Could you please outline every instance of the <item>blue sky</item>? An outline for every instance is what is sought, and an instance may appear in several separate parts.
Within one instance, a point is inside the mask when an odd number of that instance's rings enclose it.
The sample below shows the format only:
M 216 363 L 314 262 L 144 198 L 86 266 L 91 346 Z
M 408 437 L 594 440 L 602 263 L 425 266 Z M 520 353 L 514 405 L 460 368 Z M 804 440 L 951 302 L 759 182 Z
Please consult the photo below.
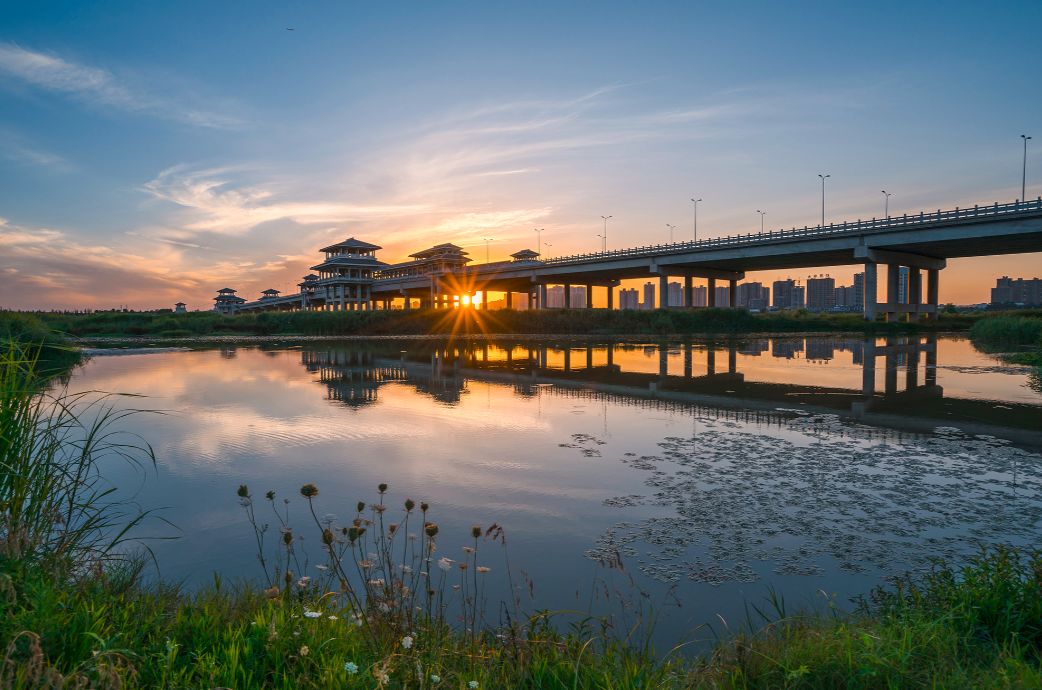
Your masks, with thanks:
M 762 209 L 769 227 L 813 224 L 820 213 L 819 171 L 830 173 L 826 209 L 830 220 L 882 215 L 884 188 L 893 192 L 891 213 L 1008 200 L 1020 195 L 1021 132 L 1037 136 L 1028 159 L 1029 197 L 1042 192 L 1042 95 L 1037 87 L 1042 58 L 1037 36 L 1042 3 L 676 3 L 318 2 L 166 3 L 4 3 L 0 23 L 0 305 L 11 307 L 167 306 L 178 298 L 203 309 L 216 288 L 229 284 L 251 296 L 264 287 L 290 288 L 315 260 L 317 247 L 352 234 L 385 246 L 380 258 L 391 262 L 435 242 L 454 240 L 483 260 L 486 236 L 494 259 L 535 243 L 534 227 L 543 227 L 547 255 L 598 248 L 602 215 L 610 214 L 609 247 L 667 241 L 670 222 L 684 240 L 691 234 L 691 196 L 700 196 L 699 233 L 706 236 L 757 230 Z M 942 300 L 981 302 L 997 274 L 1037 275 L 1040 255 L 953 261 L 942 283 Z

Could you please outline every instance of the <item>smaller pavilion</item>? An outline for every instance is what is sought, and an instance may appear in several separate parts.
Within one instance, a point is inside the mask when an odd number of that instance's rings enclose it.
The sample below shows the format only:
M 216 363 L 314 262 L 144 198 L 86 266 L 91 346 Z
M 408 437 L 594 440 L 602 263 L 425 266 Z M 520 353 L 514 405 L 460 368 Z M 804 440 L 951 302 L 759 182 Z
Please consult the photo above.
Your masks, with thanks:
M 514 262 L 536 261 L 540 255 L 536 251 L 529 249 L 524 249 L 510 255 Z
M 174 313 L 187 313 L 186 304 L 182 302 L 177 302 L 174 309 Z

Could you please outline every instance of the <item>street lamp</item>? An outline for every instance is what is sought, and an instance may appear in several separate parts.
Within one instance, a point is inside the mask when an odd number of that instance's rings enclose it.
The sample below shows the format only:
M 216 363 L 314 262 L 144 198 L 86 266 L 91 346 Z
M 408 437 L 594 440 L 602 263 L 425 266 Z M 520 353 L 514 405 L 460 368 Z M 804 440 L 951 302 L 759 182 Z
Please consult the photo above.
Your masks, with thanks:
M 1026 168 L 1027 146 L 1027 142 L 1033 137 L 1021 134 L 1024 146 L 1022 173 L 1022 186 L 1021 201 L 1026 201 Z
M 881 192 L 885 198 L 885 218 L 888 222 L 889 218 L 888 205 L 889 197 L 894 195 L 885 190 L 881 190 Z
M 693 240 L 697 242 L 697 204 L 702 201 L 702 198 L 691 198 L 690 200 L 692 201 L 694 209 L 693 218 Z
M 486 245 L 486 264 L 490 263 L 489 256 L 489 245 L 491 241 L 494 241 L 494 238 L 482 238 Z
M 610 215 L 606 216 L 602 215 L 602 218 L 604 222 L 604 226 L 602 238 L 602 251 L 606 251 L 607 222 L 611 218 L 614 216 Z
M 824 227 L 825 223 L 825 180 L 832 176 L 829 174 L 818 174 L 818 177 L 821 178 L 822 188 L 821 220 L 821 227 Z
M 669 229 L 670 237 L 670 244 L 674 244 L 674 232 L 676 228 L 676 226 L 672 224 L 667 223 L 666 225 Z
M 761 216 L 761 234 L 763 233 L 764 229 L 764 216 L 766 215 L 766 211 L 759 210 L 755 211 Z
M 541 246 L 542 248 L 541 234 L 544 229 L 542 228 L 538 228 L 533 230 L 537 233 L 537 253 L 541 256 Z

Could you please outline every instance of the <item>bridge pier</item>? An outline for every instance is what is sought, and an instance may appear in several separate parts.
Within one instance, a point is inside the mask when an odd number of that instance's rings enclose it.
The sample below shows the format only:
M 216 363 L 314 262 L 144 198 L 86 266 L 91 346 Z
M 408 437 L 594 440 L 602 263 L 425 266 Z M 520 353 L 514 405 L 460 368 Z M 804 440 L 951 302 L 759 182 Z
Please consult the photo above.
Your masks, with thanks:
M 543 283 L 538 285 L 538 309 L 547 309 L 547 287 L 545 283 Z
M 571 300 L 571 284 L 566 283 L 563 285 L 564 291 L 564 308 L 569 309 L 572 307 Z
M 593 287 L 591 284 L 587 284 L 585 288 L 586 290 L 586 308 L 591 309 L 593 308 Z
M 685 276 L 682 302 L 683 307 L 690 308 L 693 306 L 693 276 Z
M 733 308 L 736 306 L 737 284 L 737 279 L 732 278 L 729 280 L 728 305 L 729 307 Z
M 716 307 L 716 278 L 707 278 L 707 306 L 711 308 Z
M 669 307 L 668 300 L 668 275 L 664 273 L 659 273 L 658 290 L 658 305 L 660 309 L 666 309 Z
M 611 285 L 606 285 L 606 299 L 607 309 L 610 310 L 614 309 L 614 287 Z
M 506 308 L 509 309 L 513 309 L 513 292 L 508 290 L 505 294 Z

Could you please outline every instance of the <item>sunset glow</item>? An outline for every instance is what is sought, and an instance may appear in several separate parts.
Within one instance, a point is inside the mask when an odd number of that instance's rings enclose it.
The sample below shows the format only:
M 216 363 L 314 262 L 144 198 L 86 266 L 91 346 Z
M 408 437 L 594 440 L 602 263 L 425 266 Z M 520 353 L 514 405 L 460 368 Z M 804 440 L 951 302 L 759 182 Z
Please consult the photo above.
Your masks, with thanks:
M 58 8 L 26 4 L 6 11 L 0 41 L 0 306 L 11 308 L 159 308 L 184 300 L 190 310 L 208 309 L 215 289 L 230 284 L 252 299 L 265 287 L 293 291 L 323 245 L 354 235 L 381 244 L 383 261 L 401 261 L 418 248 L 448 240 L 468 250 L 479 264 L 535 245 L 540 227 L 546 257 L 597 250 L 606 228 L 608 249 L 658 243 L 693 235 L 691 197 L 699 196 L 698 233 L 704 238 L 759 231 L 762 216 L 767 229 L 815 224 L 821 212 L 818 173 L 828 170 L 827 221 L 881 217 L 885 198 L 891 215 L 1012 200 L 1021 194 L 1021 132 L 1042 132 L 1042 95 L 1021 85 L 1042 63 L 1033 29 L 1042 17 L 1040 5 L 950 8 L 941 15 L 927 7 L 895 5 L 900 22 L 879 6 L 817 8 L 810 14 L 772 3 L 731 8 L 664 2 L 657 6 L 526 4 L 524 12 L 476 2 L 410 6 L 407 12 L 377 5 L 252 5 L 246 22 L 235 8 L 187 3 L 165 8 L 126 2 Z M 941 302 L 982 303 L 999 275 L 1037 276 L 1042 254 L 951 260 L 941 284 Z M 761 282 L 825 272 L 848 284 L 854 267 L 749 274 Z M 1027 151 L 1027 197 L 1041 194 L 1039 157 Z M 987 98 L 965 98 L 966 84 L 987 84 Z M 981 36 L 979 26 L 1003 26 L 1002 36 Z

